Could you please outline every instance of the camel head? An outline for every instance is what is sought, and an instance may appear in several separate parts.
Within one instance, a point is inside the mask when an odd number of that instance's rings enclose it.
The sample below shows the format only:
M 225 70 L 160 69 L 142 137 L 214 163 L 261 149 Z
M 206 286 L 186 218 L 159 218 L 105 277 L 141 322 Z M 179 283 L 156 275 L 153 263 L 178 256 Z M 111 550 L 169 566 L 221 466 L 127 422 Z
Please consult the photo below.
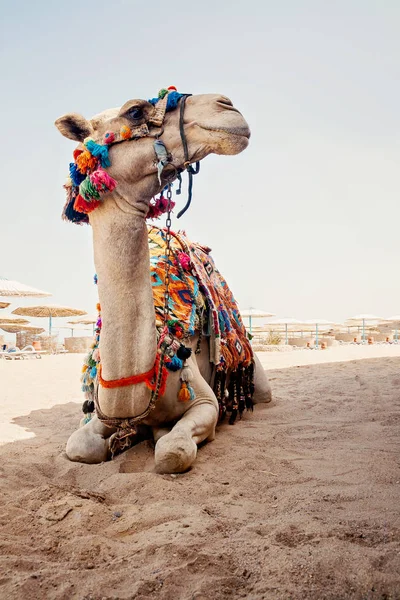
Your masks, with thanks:
M 150 200 L 181 172 L 191 164 L 201 160 L 210 154 L 231 155 L 238 154 L 247 147 L 250 134 L 249 128 L 244 118 L 227 97 L 215 94 L 196 95 L 184 97 L 173 88 L 161 91 L 158 98 L 148 101 L 140 99 L 130 100 L 121 107 L 107 110 L 89 120 L 73 112 L 60 117 L 55 123 L 62 135 L 80 143 L 74 154 L 75 162 L 70 164 L 70 182 L 66 185 L 67 201 L 64 211 L 66 218 L 75 222 L 88 221 L 88 214 L 98 207 L 104 210 L 106 204 L 115 206 L 146 216 Z M 184 139 L 187 144 L 186 157 L 184 150 Z

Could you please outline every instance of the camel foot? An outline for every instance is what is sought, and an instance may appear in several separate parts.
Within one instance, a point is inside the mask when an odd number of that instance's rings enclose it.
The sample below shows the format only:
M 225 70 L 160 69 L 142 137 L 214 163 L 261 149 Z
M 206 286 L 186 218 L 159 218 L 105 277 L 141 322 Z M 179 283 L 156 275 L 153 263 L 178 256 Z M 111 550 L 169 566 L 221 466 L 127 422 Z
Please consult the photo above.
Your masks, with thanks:
M 195 460 L 197 453 L 197 446 L 192 437 L 183 431 L 177 432 L 173 431 L 161 437 L 158 441 L 155 448 L 155 468 L 157 473 L 182 473 L 188 470 Z
M 93 464 L 100 463 L 106 461 L 108 457 L 108 442 L 107 438 L 114 432 L 114 429 L 108 428 L 101 423 L 95 415 L 91 421 L 74 432 L 67 441 L 66 450 L 67 457 L 72 461 Z

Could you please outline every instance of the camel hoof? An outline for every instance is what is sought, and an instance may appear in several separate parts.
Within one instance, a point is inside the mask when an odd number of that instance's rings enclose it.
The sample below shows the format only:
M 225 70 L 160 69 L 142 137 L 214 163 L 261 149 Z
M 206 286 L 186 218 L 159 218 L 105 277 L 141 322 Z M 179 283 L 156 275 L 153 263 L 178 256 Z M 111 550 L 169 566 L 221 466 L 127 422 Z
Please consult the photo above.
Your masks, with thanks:
M 160 438 L 155 447 L 155 468 L 157 473 L 164 474 L 182 473 L 188 470 L 195 460 L 197 453 L 197 446 L 192 438 L 182 433 L 178 434 L 174 433 L 170 433 Z

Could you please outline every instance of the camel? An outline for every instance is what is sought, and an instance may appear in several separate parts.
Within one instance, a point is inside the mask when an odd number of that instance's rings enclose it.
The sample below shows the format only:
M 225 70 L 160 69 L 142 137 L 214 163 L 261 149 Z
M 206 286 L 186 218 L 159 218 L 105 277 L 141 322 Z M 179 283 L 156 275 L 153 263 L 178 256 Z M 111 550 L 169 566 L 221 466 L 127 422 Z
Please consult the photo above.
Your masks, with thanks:
M 78 114 L 70 113 L 58 118 L 55 124 L 62 135 L 79 143 L 78 149 L 91 148 L 104 165 L 103 176 L 117 183 L 116 187 L 104 184 L 105 194 L 101 201 L 95 201 L 95 210 L 88 209 L 87 218 L 92 228 L 95 266 L 97 271 L 102 323 L 100 347 L 101 361 L 101 375 L 104 381 L 119 381 L 130 376 L 149 372 L 154 366 L 157 354 L 157 337 L 151 284 L 149 276 L 149 251 L 146 222 L 150 202 L 177 174 L 210 154 L 233 155 L 240 153 L 249 145 L 250 131 L 244 118 L 227 97 L 215 94 L 191 95 L 176 99 L 169 111 L 167 104 L 177 92 L 169 88 L 155 104 L 144 100 L 130 100 L 120 108 L 108 109 L 89 120 Z M 98 410 L 110 420 L 100 420 L 98 414 L 71 435 L 66 445 L 66 454 L 71 461 L 99 463 L 109 459 L 109 440 L 117 430 L 113 425 L 113 419 L 125 419 L 144 414 L 136 431 L 139 438 L 143 429 L 151 429 L 155 444 L 155 471 L 159 473 L 183 473 L 191 467 L 196 458 L 198 444 L 214 440 L 219 408 L 215 393 L 211 386 L 214 375 L 208 339 L 202 338 L 198 355 L 193 352 L 186 362 L 191 371 L 194 396 L 189 402 L 178 402 L 177 397 L 181 384 L 179 372 L 169 373 L 165 389 L 146 416 L 151 392 L 145 382 L 109 388 L 99 384 L 97 391 Z M 262 366 L 254 354 L 254 404 L 271 401 L 270 386 Z M 199 342 L 198 332 L 184 344 L 193 350 Z M 102 154 L 107 138 L 119 143 L 110 144 L 108 157 Z M 181 123 L 187 147 L 186 152 L 180 132 Z M 185 101 L 184 112 L 178 108 Z

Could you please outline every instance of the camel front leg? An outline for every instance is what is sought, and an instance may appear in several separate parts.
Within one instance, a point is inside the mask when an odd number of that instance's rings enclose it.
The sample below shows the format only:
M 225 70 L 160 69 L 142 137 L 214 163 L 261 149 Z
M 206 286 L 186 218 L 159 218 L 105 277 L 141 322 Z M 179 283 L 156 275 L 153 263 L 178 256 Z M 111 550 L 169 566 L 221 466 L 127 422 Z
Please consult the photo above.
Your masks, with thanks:
M 197 445 L 205 440 L 212 441 L 215 437 L 215 429 L 218 417 L 218 402 L 211 388 L 201 376 L 197 371 L 196 380 L 192 383 L 196 396 L 190 404 L 187 410 L 170 432 L 159 438 L 155 447 L 155 468 L 157 473 L 181 473 L 189 469 L 197 456 Z

